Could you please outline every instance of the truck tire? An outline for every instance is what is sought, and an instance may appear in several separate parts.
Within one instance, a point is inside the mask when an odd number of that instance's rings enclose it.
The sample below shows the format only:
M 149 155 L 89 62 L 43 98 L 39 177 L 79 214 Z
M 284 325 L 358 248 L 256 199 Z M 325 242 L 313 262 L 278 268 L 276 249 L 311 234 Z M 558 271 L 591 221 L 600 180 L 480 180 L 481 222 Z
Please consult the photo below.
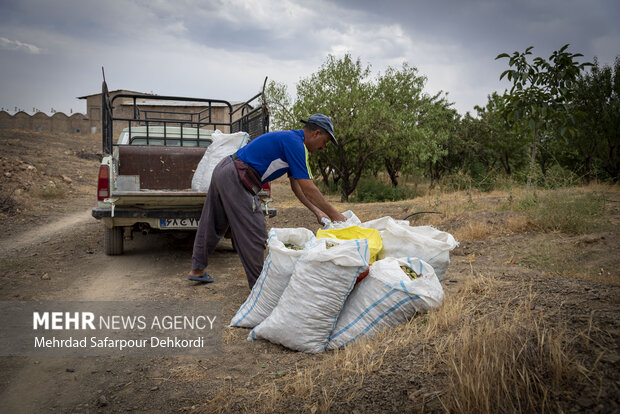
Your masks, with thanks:
M 106 255 L 123 255 L 123 227 L 114 227 L 111 229 L 104 225 L 104 251 Z

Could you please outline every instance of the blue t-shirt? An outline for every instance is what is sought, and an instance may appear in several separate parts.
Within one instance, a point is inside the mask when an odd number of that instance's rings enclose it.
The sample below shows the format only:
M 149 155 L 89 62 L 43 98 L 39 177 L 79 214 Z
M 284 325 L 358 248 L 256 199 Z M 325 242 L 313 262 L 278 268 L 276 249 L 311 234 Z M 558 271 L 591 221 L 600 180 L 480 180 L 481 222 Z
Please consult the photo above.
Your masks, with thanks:
M 277 131 L 264 134 L 253 140 L 237 151 L 237 157 L 258 171 L 263 183 L 270 182 L 286 173 L 296 179 L 311 179 L 312 177 L 308 161 L 308 152 L 304 144 L 304 135 L 302 130 L 292 130 L 288 131 Z

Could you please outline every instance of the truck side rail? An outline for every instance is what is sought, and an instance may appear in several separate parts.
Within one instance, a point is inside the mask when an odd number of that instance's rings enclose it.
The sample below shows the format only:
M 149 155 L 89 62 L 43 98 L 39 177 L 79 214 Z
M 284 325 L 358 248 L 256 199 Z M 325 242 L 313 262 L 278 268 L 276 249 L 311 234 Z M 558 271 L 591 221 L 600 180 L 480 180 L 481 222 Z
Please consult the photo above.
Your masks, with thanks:
M 249 133 L 251 139 L 255 138 L 269 131 L 269 118 L 268 107 L 264 98 L 264 91 L 262 91 L 241 105 L 231 113 L 231 117 L 235 113 L 241 111 L 241 116 L 231 124 L 231 132 L 244 131 Z M 260 103 L 257 107 L 253 107 L 249 104 L 260 98 Z
M 232 122 L 232 106 L 229 102 L 221 100 L 170 96 L 158 96 L 138 94 L 118 94 L 112 98 L 111 103 L 112 109 L 116 100 L 127 99 L 131 101 L 131 116 L 111 116 L 112 121 L 126 122 L 129 133 L 129 144 L 133 141 L 132 126 L 142 125 L 146 127 L 146 145 L 150 145 L 150 126 L 163 126 L 164 135 L 163 140 L 165 146 L 168 139 L 168 126 L 173 125 L 178 126 L 180 135 L 173 138 L 179 141 L 182 147 L 187 141 L 193 141 L 197 144 L 200 138 L 200 130 L 204 128 L 216 129 L 220 127 L 230 126 Z M 149 101 L 203 103 L 208 109 L 192 113 L 184 113 L 177 111 L 140 110 L 138 100 L 144 100 L 147 105 Z M 215 121 L 212 115 L 214 104 L 219 104 L 228 108 L 228 119 L 219 122 Z M 196 134 L 191 137 L 184 136 L 184 131 L 188 128 L 195 128 Z
M 103 154 L 108 155 L 112 153 L 113 134 L 112 121 L 112 109 L 109 97 L 109 94 L 105 78 L 102 84 L 102 140 Z
M 145 126 L 141 130 L 147 133 L 139 138 L 145 138 L 145 145 L 150 145 L 152 138 L 149 131 L 151 126 L 163 127 L 163 137 L 157 136 L 159 142 L 163 139 L 163 144 L 167 146 L 168 140 L 174 140 L 175 145 L 183 146 L 189 142 L 188 146 L 198 146 L 205 130 L 214 130 L 220 128 L 232 132 L 247 131 L 252 139 L 268 131 L 269 125 L 269 115 L 264 98 L 264 89 L 259 93 L 233 110 L 233 104 L 225 100 L 198 98 L 125 93 L 115 95 L 111 100 L 105 80 L 102 85 L 102 145 L 104 154 L 111 154 L 114 146 L 123 145 L 113 142 L 114 126 L 115 121 L 127 125 L 129 138 L 126 145 L 133 144 L 132 128 L 139 126 Z M 157 105 L 167 106 L 165 101 L 169 102 L 171 106 L 175 106 L 182 102 L 187 102 L 189 107 L 195 105 L 202 108 L 194 112 L 174 110 L 144 108 L 140 105 L 149 106 Z M 224 107 L 227 111 L 223 118 L 214 116 L 214 107 Z M 125 101 L 125 108 L 131 106 L 130 110 L 125 110 L 123 114 L 118 115 L 121 100 Z M 176 134 L 169 136 L 169 126 L 175 126 Z M 258 99 L 258 106 L 251 105 Z M 196 131 L 188 134 L 188 128 Z

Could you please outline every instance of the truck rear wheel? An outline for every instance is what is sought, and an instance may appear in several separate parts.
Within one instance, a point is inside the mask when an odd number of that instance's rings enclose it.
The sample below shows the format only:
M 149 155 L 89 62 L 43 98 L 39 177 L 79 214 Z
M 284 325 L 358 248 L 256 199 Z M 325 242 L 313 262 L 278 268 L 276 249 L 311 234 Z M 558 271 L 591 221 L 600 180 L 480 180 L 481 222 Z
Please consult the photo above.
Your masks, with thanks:
M 123 255 L 123 227 L 114 227 L 110 229 L 106 226 L 104 226 L 104 251 L 106 255 Z

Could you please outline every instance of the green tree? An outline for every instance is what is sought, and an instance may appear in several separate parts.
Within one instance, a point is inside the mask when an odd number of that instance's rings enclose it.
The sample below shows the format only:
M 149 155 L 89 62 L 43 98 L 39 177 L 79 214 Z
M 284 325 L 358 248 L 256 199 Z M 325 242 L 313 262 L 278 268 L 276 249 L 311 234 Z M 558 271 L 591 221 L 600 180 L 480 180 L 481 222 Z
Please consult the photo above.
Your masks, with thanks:
M 426 106 L 428 109 L 418 123 L 418 125 L 424 137 L 424 150 L 416 153 L 416 160 L 420 168 L 424 168 L 428 172 L 432 187 L 440 179 L 444 171 L 449 170 L 444 163 L 447 157 L 450 153 L 450 146 L 458 136 L 455 134 L 459 121 L 459 115 L 445 96 L 441 97 L 437 93 Z
M 617 182 L 619 178 L 619 170 L 617 162 L 618 150 L 620 143 L 620 57 L 616 57 L 613 67 L 609 66 L 600 67 L 596 58 L 590 73 L 584 73 L 578 80 L 575 88 L 574 107 L 578 120 L 575 133 L 569 137 L 570 147 L 575 148 L 577 165 L 584 167 L 584 178 L 588 181 L 592 178 L 593 170 L 599 168 L 603 170 L 609 178 Z
M 266 99 L 270 114 L 270 121 L 272 129 L 277 130 L 282 130 L 293 129 L 299 120 L 295 119 L 295 115 L 292 111 L 292 102 L 286 85 L 275 81 L 270 81 L 265 90 Z
M 488 129 L 480 118 L 472 117 L 468 111 L 462 118 L 458 118 L 447 139 L 443 144 L 446 150 L 434 166 L 431 175 L 431 184 L 445 176 L 453 176 L 452 178 L 448 177 L 450 182 L 456 179 L 452 184 L 458 188 L 465 183 L 463 179 L 467 182 L 466 186 L 475 186 L 486 178 L 497 162 L 497 158 L 489 145 Z
M 440 114 L 444 107 L 449 106 L 439 92 L 433 96 L 423 92 L 426 81 L 426 77 L 419 75 L 417 69 L 405 63 L 399 70 L 389 67 L 383 75 L 378 78 L 372 111 L 382 127 L 377 133 L 381 143 L 385 149 L 382 153 L 382 162 L 394 187 L 398 186 L 398 177 L 401 171 L 412 172 L 417 165 L 425 165 L 429 160 L 436 161 L 441 150 L 437 144 L 445 133 L 444 119 Z
M 340 59 L 330 55 L 318 70 L 309 77 L 299 81 L 297 85 L 297 99 L 294 104 L 292 112 L 300 117 L 305 117 L 318 112 L 326 114 L 332 119 L 339 146 L 330 145 L 315 158 L 321 171 L 329 171 L 334 181 L 338 183 L 342 200 L 346 202 L 355 189 L 369 160 L 385 149 L 381 144 L 377 145 L 378 137 L 377 131 L 382 127 L 382 119 L 374 113 L 375 106 L 372 102 L 375 86 L 370 79 L 370 67 L 362 65 L 359 58 L 354 60 L 349 53 Z
M 347 201 L 364 175 L 386 170 L 394 186 L 398 185 L 398 177 L 401 172 L 411 172 L 426 165 L 434 166 L 447 150 L 446 142 L 457 118 L 456 112 L 440 93 L 431 96 L 423 92 L 426 78 L 418 73 L 417 69 L 405 63 L 399 69 L 389 67 L 384 74 L 371 80 L 370 66 L 363 66 L 360 61 L 348 54 L 341 58 L 329 56 L 318 71 L 298 82 L 295 101 L 291 100 L 285 85 L 271 81 L 266 91 L 274 127 L 284 129 L 300 127 L 299 120 L 317 112 L 329 115 L 334 124 L 335 134 L 339 142 L 338 146 L 328 145 L 326 149 L 310 159 L 313 170 L 321 175 L 325 184 L 336 183 L 340 191 L 342 200 Z
M 417 75 L 417 69 L 404 64 L 400 71 L 390 67 L 386 71 L 384 75 L 379 77 L 375 91 L 374 102 L 374 111 L 383 128 L 377 133 L 384 144 L 394 140 L 401 140 L 402 144 L 398 146 L 388 146 L 383 154 L 383 164 L 394 186 L 398 185 L 398 175 L 404 164 L 411 160 L 414 151 L 414 143 L 420 141 L 416 135 L 417 131 L 415 119 L 420 109 L 425 78 Z
M 508 122 L 514 122 L 522 119 L 526 121 L 532 137 L 530 165 L 527 183 L 526 197 L 528 196 L 535 169 L 536 152 L 541 130 L 553 126 L 557 127 L 562 137 L 573 120 L 570 105 L 574 86 L 582 69 L 590 63 L 578 63 L 575 59 L 584 55 L 566 52 L 568 43 L 559 50 L 552 53 L 548 60 L 540 57 L 534 58 L 532 62 L 527 61 L 534 46 L 529 47 L 522 53 L 515 51 L 511 56 L 506 53 L 498 55 L 495 59 L 508 58 L 511 69 L 505 71 L 500 75 L 500 80 L 505 77 L 514 83 L 506 99 L 505 115 Z
M 425 152 L 424 148 L 432 148 L 431 137 L 420 127 L 423 115 L 428 111 L 427 104 L 439 101 L 422 93 L 425 78 L 417 73 L 417 69 L 406 64 L 399 69 L 390 68 L 373 83 L 369 66 L 364 66 L 348 54 L 340 59 L 329 55 L 318 71 L 298 82 L 295 102 L 291 100 L 284 85 L 272 82 L 267 89 L 267 96 L 275 128 L 285 129 L 299 127 L 298 120 L 318 112 L 328 115 L 332 119 L 339 146 L 328 145 L 326 150 L 311 158 L 312 169 L 321 175 L 325 183 L 333 182 L 338 184 L 342 201 L 347 201 L 357 186 L 361 177 L 371 171 L 377 172 L 388 168 L 395 184 L 400 170 L 411 168 L 411 160 Z
M 489 157 L 495 160 L 499 161 L 506 175 L 510 176 L 514 171 L 516 166 L 521 165 L 526 144 L 527 139 L 523 133 L 523 123 L 514 123 L 513 128 L 508 128 L 504 115 L 507 97 L 495 92 L 488 96 L 488 103 L 483 107 L 476 106 L 477 115 L 480 122 L 480 129 L 477 142 L 479 151 L 483 152 L 485 148 L 490 152 Z M 490 162 L 486 162 L 488 167 L 493 167 Z
M 274 82 L 270 83 L 267 89 L 267 98 L 274 121 L 273 125 L 277 129 L 300 128 L 299 119 L 304 119 L 314 113 L 324 113 L 332 119 L 339 146 L 327 145 L 327 149 L 310 159 L 314 171 L 319 172 L 326 185 L 331 180 L 339 185 L 342 200 L 348 200 L 349 195 L 353 192 L 362 174 L 372 158 L 384 149 L 375 142 L 377 138 L 375 128 L 381 128 L 379 117 L 373 114 L 375 107 L 372 100 L 376 86 L 370 81 L 370 67 L 362 65 L 359 59 L 355 60 L 348 54 L 340 59 L 330 55 L 318 70 L 307 78 L 301 79 L 296 86 L 296 99 L 292 102 L 285 85 Z

